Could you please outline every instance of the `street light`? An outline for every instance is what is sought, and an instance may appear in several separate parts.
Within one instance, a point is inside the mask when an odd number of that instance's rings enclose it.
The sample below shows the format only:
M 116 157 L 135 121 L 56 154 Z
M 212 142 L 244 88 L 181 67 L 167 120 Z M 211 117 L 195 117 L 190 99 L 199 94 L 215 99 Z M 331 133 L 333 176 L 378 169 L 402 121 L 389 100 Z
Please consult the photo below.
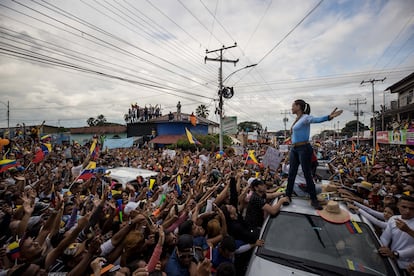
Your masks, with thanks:
M 238 72 L 242 70 L 256 66 L 258 64 L 250 64 L 252 65 L 248 65 L 237 70 L 236 70 L 227 76 L 222 82 L 223 83 L 227 80 L 233 75 Z
M 9 126 L 10 120 L 10 109 L 9 102 L 8 100 L 6 105 L 4 102 L 0 101 L 0 103 L 1 103 L 7 107 L 7 121 L 8 137 L 6 138 L 10 138 L 10 124 Z
M 242 70 L 256 66 L 258 64 L 252 64 L 241 68 L 235 71 L 228 75 L 225 79 L 220 81 L 219 86 L 219 113 L 220 119 L 219 121 L 220 125 L 219 140 L 219 144 L 220 152 L 224 151 L 223 150 L 223 102 L 223 95 L 225 91 L 224 90 L 229 88 L 227 88 L 223 87 L 223 83 L 236 73 Z M 231 93 L 233 93 L 232 88 L 231 89 Z M 229 99 L 232 95 L 229 97 L 225 97 Z

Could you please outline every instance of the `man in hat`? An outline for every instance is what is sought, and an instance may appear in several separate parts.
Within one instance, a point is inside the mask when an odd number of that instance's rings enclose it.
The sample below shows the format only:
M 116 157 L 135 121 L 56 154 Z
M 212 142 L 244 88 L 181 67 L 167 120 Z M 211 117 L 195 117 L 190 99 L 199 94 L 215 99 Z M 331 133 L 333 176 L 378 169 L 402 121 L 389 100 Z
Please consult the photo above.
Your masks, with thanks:
M 290 200 L 286 197 L 279 199 L 277 203 L 273 205 L 267 203 L 267 200 L 273 199 L 283 194 L 284 193 L 276 193 L 268 194 L 266 193 L 267 189 L 265 184 L 261 179 L 256 179 L 251 182 L 251 188 L 253 192 L 250 198 L 247 208 L 245 220 L 250 227 L 252 231 L 257 231 L 258 235 L 260 231 L 258 231 L 262 226 L 265 218 L 265 214 L 269 214 L 274 215 L 278 213 L 283 203 Z
M 188 234 L 182 234 L 179 238 L 176 246 L 167 264 L 165 272 L 168 274 L 166 275 L 178 276 L 182 275 L 186 276 L 190 275 L 190 270 L 194 271 L 196 269 L 196 265 L 194 260 L 194 256 L 193 237 Z
M 414 197 L 402 195 L 398 203 L 398 208 L 401 215 L 394 216 L 389 219 L 386 228 L 381 236 L 381 243 L 384 245 L 379 249 L 379 253 L 383 256 L 392 258 L 396 260 L 403 275 L 409 264 L 409 263 L 414 261 Z

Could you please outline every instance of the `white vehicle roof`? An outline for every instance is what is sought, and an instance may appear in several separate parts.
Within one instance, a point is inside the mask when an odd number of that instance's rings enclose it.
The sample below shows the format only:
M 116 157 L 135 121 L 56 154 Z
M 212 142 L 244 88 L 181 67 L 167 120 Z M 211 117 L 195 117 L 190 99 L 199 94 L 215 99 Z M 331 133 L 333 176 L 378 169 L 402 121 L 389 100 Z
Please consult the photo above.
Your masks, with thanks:
M 128 167 L 116 167 L 118 168 L 107 169 L 107 172 L 111 171 L 110 175 L 112 179 L 116 180 L 120 183 L 125 187 L 127 183 L 136 180 L 137 176 L 141 176 L 144 178 L 148 178 L 152 176 L 157 176 L 158 172 L 153 171 L 149 170 L 136 168 Z
M 320 271 L 314 273 L 296 268 L 277 263 L 257 255 L 258 247 L 256 247 L 252 255 L 246 275 L 252 276 L 259 275 L 293 275 L 306 276 L 320 275 Z M 316 216 L 320 216 L 317 212 L 310 204 L 309 199 L 298 197 L 293 197 L 290 205 L 281 207 L 281 212 L 309 215 Z M 372 233 L 376 236 L 372 225 L 365 217 L 351 213 L 343 202 L 339 201 L 339 205 L 342 210 L 344 210 L 350 214 L 350 219 L 356 222 L 363 223 L 370 228 Z M 263 238 L 264 233 L 271 217 L 268 217 L 265 221 L 260 233 L 260 237 Z M 391 263 L 396 276 L 398 273 L 395 264 Z M 272 203 L 276 204 L 277 200 Z M 378 237 L 376 237 L 377 241 Z

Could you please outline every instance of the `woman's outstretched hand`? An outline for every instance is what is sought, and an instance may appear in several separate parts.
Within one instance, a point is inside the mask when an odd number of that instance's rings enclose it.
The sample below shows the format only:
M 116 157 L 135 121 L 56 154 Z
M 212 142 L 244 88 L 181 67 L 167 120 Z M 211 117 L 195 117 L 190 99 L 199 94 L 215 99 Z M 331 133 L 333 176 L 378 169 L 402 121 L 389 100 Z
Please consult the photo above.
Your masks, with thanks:
M 337 110 L 337 108 L 335 108 L 331 113 L 329 116 L 330 121 L 331 120 L 336 117 L 342 114 L 343 110 Z

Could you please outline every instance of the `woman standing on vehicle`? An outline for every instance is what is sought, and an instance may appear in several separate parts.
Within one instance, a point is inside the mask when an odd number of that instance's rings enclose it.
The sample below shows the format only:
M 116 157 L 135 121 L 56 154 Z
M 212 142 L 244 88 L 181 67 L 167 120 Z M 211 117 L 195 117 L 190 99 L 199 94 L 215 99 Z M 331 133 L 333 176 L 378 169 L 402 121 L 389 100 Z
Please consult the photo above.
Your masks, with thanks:
M 343 111 L 335 108 L 330 115 L 319 117 L 314 117 L 310 115 L 310 105 L 303 100 L 299 99 L 292 104 L 292 113 L 297 116 L 291 128 L 292 137 L 291 138 L 292 143 L 289 157 L 290 163 L 288 179 L 288 183 L 286 191 L 286 195 L 290 200 L 284 204 L 288 205 L 291 200 L 295 180 L 299 164 L 301 166 L 306 180 L 307 190 L 311 199 L 311 203 L 314 208 L 320 210 L 322 209 L 316 197 L 315 184 L 314 185 L 311 169 L 311 161 L 313 149 L 309 142 L 310 130 L 310 123 L 321 123 L 332 119 L 342 114 Z

